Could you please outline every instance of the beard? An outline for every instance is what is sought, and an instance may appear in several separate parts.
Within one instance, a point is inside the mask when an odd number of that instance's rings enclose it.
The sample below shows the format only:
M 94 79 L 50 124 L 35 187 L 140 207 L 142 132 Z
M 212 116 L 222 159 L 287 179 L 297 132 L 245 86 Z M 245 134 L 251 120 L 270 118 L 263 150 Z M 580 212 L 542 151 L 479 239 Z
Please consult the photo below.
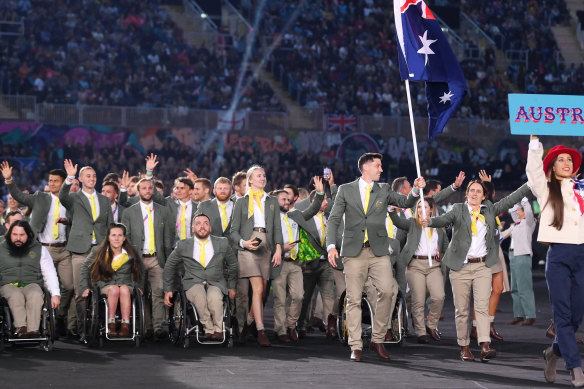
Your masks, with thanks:
M 289 211 L 289 207 L 284 207 L 280 206 L 280 211 L 284 213 L 287 213 Z
M 210 231 L 206 231 L 206 234 L 202 235 L 199 231 L 195 231 L 194 234 L 198 239 L 203 241 L 207 239 L 210 235 Z
M 31 241 L 28 241 L 19 246 L 17 245 L 9 239 L 6 240 L 9 250 L 10 254 L 16 257 L 21 257 L 27 254 L 29 251 L 31 245 Z

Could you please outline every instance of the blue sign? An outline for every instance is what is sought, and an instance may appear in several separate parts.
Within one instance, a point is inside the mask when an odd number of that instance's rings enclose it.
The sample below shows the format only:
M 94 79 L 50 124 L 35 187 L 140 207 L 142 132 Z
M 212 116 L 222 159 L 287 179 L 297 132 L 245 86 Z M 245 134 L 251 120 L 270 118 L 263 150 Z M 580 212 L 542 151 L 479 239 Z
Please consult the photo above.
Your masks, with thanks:
M 517 94 L 508 94 L 511 133 L 518 135 L 547 135 L 570 136 L 584 136 L 584 96 L 568 95 Z

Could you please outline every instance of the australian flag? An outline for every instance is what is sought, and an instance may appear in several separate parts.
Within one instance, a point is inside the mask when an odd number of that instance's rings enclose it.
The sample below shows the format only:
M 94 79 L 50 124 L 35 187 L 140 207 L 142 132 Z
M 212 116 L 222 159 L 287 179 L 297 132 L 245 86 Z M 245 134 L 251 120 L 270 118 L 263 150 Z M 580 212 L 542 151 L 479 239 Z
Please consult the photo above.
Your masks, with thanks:
M 394 0 L 395 23 L 398 41 L 398 52 L 400 73 L 402 80 L 419 81 L 426 81 L 426 95 L 428 106 L 429 125 L 428 130 L 430 139 L 441 133 L 449 118 L 460 104 L 466 92 L 466 82 L 461 68 L 435 16 L 422 0 Z

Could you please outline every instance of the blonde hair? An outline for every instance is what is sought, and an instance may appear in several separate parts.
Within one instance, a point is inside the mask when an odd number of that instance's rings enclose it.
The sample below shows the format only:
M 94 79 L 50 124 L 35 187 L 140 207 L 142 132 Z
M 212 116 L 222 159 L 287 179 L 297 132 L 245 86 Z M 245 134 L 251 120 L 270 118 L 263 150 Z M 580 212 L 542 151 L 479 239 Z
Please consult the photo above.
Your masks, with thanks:
M 247 170 L 246 177 L 246 190 L 247 192 L 250 188 L 250 179 L 253 174 L 256 170 L 264 170 L 264 168 L 259 165 L 253 165 Z
M 430 215 L 425 215 L 428 217 L 433 217 L 437 215 L 437 209 L 435 200 L 431 198 L 424 198 L 424 202 L 427 202 L 430 207 Z M 418 213 L 418 207 L 421 203 L 422 199 L 421 199 L 417 201 L 414 213 L 415 221 L 415 223 L 417 227 L 421 226 L 420 219 L 423 215 Z
M 227 184 L 231 185 L 231 181 L 226 177 L 220 177 L 216 179 L 214 183 L 214 188 L 219 184 Z

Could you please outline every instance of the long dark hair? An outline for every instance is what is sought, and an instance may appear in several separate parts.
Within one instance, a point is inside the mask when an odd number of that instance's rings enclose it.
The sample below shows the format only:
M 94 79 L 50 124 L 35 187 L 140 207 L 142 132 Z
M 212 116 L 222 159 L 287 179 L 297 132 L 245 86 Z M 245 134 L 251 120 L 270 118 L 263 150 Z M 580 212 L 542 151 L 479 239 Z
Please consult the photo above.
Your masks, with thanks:
M 544 207 L 548 206 L 548 204 L 552 207 L 553 213 L 553 217 L 552 222 L 550 226 L 554 227 L 558 230 L 561 230 L 563 226 L 564 216 L 564 202 L 561 191 L 561 181 L 557 179 L 554 173 L 552 168 L 555 163 L 557 159 L 557 155 L 549 165 L 550 167 L 548 170 L 548 182 L 547 182 L 549 194 L 548 199 Z
M 110 246 L 109 237 L 111 230 L 115 228 L 121 229 L 125 238 L 126 236 L 126 226 L 120 223 L 112 223 L 109 226 L 104 240 L 97 250 L 95 258 L 91 265 L 91 281 L 94 283 L 99 280 L 110 281 L 114 271 L 112 267 L 113 253 Z M 128 253 L 128 257 L 132 260 L 132 279 L 137 282 L 141 277 L 141 268 L 139 264 L 139 256 L 127 239 L 123 243 L 122 248 Z

